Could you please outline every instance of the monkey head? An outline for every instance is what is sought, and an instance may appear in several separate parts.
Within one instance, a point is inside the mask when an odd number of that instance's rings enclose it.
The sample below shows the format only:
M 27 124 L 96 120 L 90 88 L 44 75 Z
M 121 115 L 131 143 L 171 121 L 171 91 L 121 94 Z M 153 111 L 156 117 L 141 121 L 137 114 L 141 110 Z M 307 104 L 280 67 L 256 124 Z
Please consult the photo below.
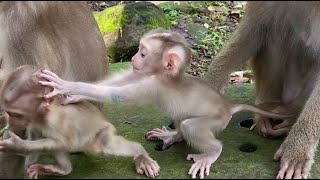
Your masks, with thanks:
M 39 79 L 36 75 L 41 70 L 39 67 L 28 65 L 24 65 L 17 68 L 12 72 L 8 75 L 2 87 L 1 96 L 1 102 L 3 110 L 9 115 L 8 121 L 10 125 L 19 128 L 25 128 L 30 121 L 37 115 L 42 114 L 39 112 L 42 112 L 48 103 L 46 99 L 43 98 L 43 96 L 50 88 L 45 87 L 38 83 Z
M 186 68 L 190 61 L 191 54 L 191 50 L 187 41 L 183 37 L 176 33 L 170 31 L 159 28 L 158 29 L 152 30 L 146 34 L 141 38 L 139 46 L 138 51 L 131 59 L 134 72 L 138 74 L 151 75 L 156 75 L 163 74 L 173 76 L 177 76 L 183 72 Z

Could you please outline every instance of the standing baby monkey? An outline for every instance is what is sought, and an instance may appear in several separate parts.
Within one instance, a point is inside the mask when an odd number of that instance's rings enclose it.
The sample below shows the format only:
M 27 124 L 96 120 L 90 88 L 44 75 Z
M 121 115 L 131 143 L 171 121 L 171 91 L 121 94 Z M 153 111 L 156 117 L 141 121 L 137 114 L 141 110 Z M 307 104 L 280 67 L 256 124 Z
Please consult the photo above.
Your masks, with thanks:
M 67 105 L 65 106 L 61 105 L 58 98 L 43 99 L 43 95 L 53 88 L 42 86 L 37 82 L 41 79 L 35 75 L 40 72 L 40 67 L 25 65 L 18 68 L 10 74 L 4 83 L 1 93 L 1 103 L 5 112 L 9 115 L 8 124 L 24 123 L 27 127 L 28 140 L 23 140 L 12 132 L 9 131 L 10 138 L 0 141 L 0 151 L 15 152 L 26 156 L 26 173 L 29 178 L 36 178 L 40 175 L 46 175 L 50 174 L 59 175 L 68 175 L 72 170 L 72 166 L 68 156 L 69 152 L 80 151 L 99 154 L 123 156 L 129 156 L 134 158 L 136 169 L 139 174 L 145 174 L 149 177 L 154 177 L 158 175 L 159 169 L 157 162 L 153 160 L 139 143 L 130 141 L 116 134 L 116 130 L 113 125 L 106 120 L 102 112 L 93 104 L 85 101 Z M 44 164 L 36 163 L 39 154 L 46 153 L 55 156 L 56 164 Z
M 193 147 L 201 152 L 200 154 L 189 154 L 186 159 L 195 161 L 188 173 L 194 178 L 199 173 L 200 178 L 204 178 L 204 174 L 209 175 L 210 165 L 216 161 L 222 150 L 222 144 L 215 138 L 215 134 L 224 129 L 228 124 L 233 114 L 240 111 L 245 110 L 251 111 L 275 118 L 281 118 L 288 117 L 272 113 L 266 112 L 252 106 L 242 104 L 234 105 L 228 102 L 221 96 L 199 79 L 185 73 L 186 68 L 189 64 L 191 55 L 191 49 L 185 39 L 179 35 L 170 31 L 162 29 L 157 29 L 151 31 L 142 37 L 138 51 L 132 58 L 132 70 L 110 79 L 93 84 L 67 81 L 63 80 L 51 71 L 45 70 L 38 75 L 48 81 L 40 81 L 41 85 L 53 86 L 54 90 L 46 95 L 47 99 L 59 94 L 65 95 L 65 104 L 88 99 L 98 101 L 102 101 L 141 103 L 152 103 L 157 105 L 165 112 L 175 119 L 176 131 L 167 131 L 165 128 L 159 129 L 158 128 L 146 133 L 146 139 L 152 139 L 157 138 L 164 141 L 163 149 L 179 141 L 185 140 Z

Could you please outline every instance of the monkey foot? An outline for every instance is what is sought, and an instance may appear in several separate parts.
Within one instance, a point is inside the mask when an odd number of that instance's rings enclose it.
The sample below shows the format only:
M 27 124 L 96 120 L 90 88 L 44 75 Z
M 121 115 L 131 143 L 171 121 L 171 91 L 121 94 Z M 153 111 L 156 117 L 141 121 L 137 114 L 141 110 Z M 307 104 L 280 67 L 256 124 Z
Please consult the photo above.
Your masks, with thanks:
M 158 176 L 160 171 L 160 167 L 157 163 L 157 162 L 149 158 L 143 157 L 145 156 L 140 156 L 135 160 L 136 168 L 137 173 L 141 174 L 145 174 L 148 177 L 154 178 L 154 177 Z
M 205 173 L 207 177 L 209 174 L 210 168 L 213 163 L 217 160 L 218 156 L 217 154 L 190 154 L 187 156 L 187 160 L 189 160 L 193 159 L 195 163 L 193 164 L 189 170 L 188 174 L 193 176 L 192 177 L 192 178 L 196 178 L 197 173 L 199 172 L 199 176 L 201 180 L 202 179 L 204 178 L 204 173 Z
M 163 129 L 156 128 L 150 131 L 145 134 L 145 137 L 150 140 L 154 140 L 159 139 L 163 141 L 163 145 L 162 149 L 164 150 L 166 149 L 173 144 L 177 142 L 179 142 L 183 140 L 183 138 L 181 134 L 175 131 L 168 131 L 164 125 L 162 128 Z
M 27 168 L 27 172 L 26 172 L 29 178 L 33 179 L 37 179 L 39 174 L 40 176 L 42 172 L 45 172 L 51 169 L 48 166 L 50 165 L 38 164 L 33 164 L 31 165 Z
M 290 159 L 290 158 L 283 159 L 283 154 L 284 152 L 281 146 L 277 151 L 274 156 L 274 160 L 280 160 L 281 158 L 281 162 L 280 169 L 276 177 L 276 179 L 307 179 L 309 175 L 310 170 L 313 163 L 313 160 L 309 158 L 303 158 L 299 160 Z

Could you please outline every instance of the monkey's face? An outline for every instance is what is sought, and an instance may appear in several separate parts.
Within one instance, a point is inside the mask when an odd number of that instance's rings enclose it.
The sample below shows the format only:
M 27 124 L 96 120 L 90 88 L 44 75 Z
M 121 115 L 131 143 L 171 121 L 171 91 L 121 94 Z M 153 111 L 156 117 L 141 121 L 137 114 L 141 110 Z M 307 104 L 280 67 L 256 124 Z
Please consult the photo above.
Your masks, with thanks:
M 24 115 L 23 113 L 19 113 L 7 111 L 8 117 L 8 122 L 12 128 L 13 126 L 15 130 L 16 129 L 25 129 L 28 124 L 28 121 L 25 117 L 24 119 Z
M 18 128 L 25 128 L 27 125 L 29 120 L 32 119 L 33 115 L 36 114 L 37 108 L 39 106 L 39 102 L 36 97 L 35 94 L 31 93 L 25 93 L 13 101 L 4 101 L 4 109 L 5 111 L 8 115 L 8 123 L 12 126 Z
M 133 71 L 136 73 L 146 75 L 152 75 L 158 73 L 160 68 L 162 67 L 161 62 L 161 54 L 162 54 L 159 50 L 161 45 L 161 41 L 152 39 L 142 39 L 140 42 L 139 48 L 137 53 L 132 57 L 131 62 L 133 67 Z

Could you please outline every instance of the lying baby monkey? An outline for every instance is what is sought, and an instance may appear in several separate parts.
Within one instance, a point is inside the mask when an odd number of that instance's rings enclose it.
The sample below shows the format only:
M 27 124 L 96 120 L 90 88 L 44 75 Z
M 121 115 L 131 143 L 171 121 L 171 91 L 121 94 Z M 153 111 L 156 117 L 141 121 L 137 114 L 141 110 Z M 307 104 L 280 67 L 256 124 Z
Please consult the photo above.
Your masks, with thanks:
M 28 139 L 23 140 L 12 132 L 9 131 L 10 138 L 0 141 L 0 151 L 15 152 L 26 156 L 26 175 L 30 178 L 36 178 L 40 175 L 46 175 L 50 174 L 57 175 L 68 175 L 72 170 L 72 166 L 68 155 L 71 152 L 77 152 L 81 151 L 98 154 L 122 156 L 129 156 L 133 157 L 137 172 L 140 174 L 145 174 L 149 177 L 154 177 L 158 175 L 159 169 L 157 162 L 153 160 L 139 143 L 130 141 L 116 134 L 116 130 L 113 125 L 106 120 L 102 112 L 90 102 L 83 101 L 74 104 L 62 105 L 58 98 L 43 99 L 43 95 L 52 90 L 52 88 L 43 86 L 37 82 L 41 79 L 35 75 L 41 71 L 39 67 L 25 65 L 19 67 L 9 75 L 2 88 L 1 98 L 4 111 L 9 115 L 9 124 L 13 124 L 17 122 L 26 124 Z M 43 153 L 52 154 L 56 160 L 56 164 L 42 164 L 36 163 L 39 154 Z
M 225 128 L 228 124 L 233 114 L 245 110 L 251 111 L 275 118 L 283 118 L 288 117 L 281 115 L 267 112 L 249 105 L 240 104 L 234 105 L 224 100 L 224 98 L 213 90 L 198 78 L 188 75 L 185 71 L 191 59 L 191 49 L 185 39 L 179 35 L 170 31 L 162 29 L 155 29 L 144 35 L 140 41 L 139 50 L 132 58 L 132 68 L 126 72 L 119 74 L 112 78 L 93 84 L 78 82 L 65 81 L 52 72 L 45 69 L 39 76 L 47 80 L 39 83 L 55 88 L 52 92 L 48 93 L 45 97 L 50 98 L 56 95 L 61 94 L 66 96 L 64 103 L 66 104 L 86 100 L 120 102 L 129 102 L 137 104 L 152 103 L 158 106 L 175 120 L 176 131 L 169 131 L 165 128 L 159 129 L 158 128 L 146 133 L 146 139 L 152 139 L 157 138 L 164 141 L 163 149 L 177 142 L 185 140 L 193 147 L 201 152 L 200 154 L 189 154 L 186 159 L 195 161 L 188 173 L 194 178 L 199 173 L 200 178 L 204 178 L 204 174 L 209 175 L 210 165 L 216 161 L 222 150 L 222 144 L 215 138 L 215 134 Z

